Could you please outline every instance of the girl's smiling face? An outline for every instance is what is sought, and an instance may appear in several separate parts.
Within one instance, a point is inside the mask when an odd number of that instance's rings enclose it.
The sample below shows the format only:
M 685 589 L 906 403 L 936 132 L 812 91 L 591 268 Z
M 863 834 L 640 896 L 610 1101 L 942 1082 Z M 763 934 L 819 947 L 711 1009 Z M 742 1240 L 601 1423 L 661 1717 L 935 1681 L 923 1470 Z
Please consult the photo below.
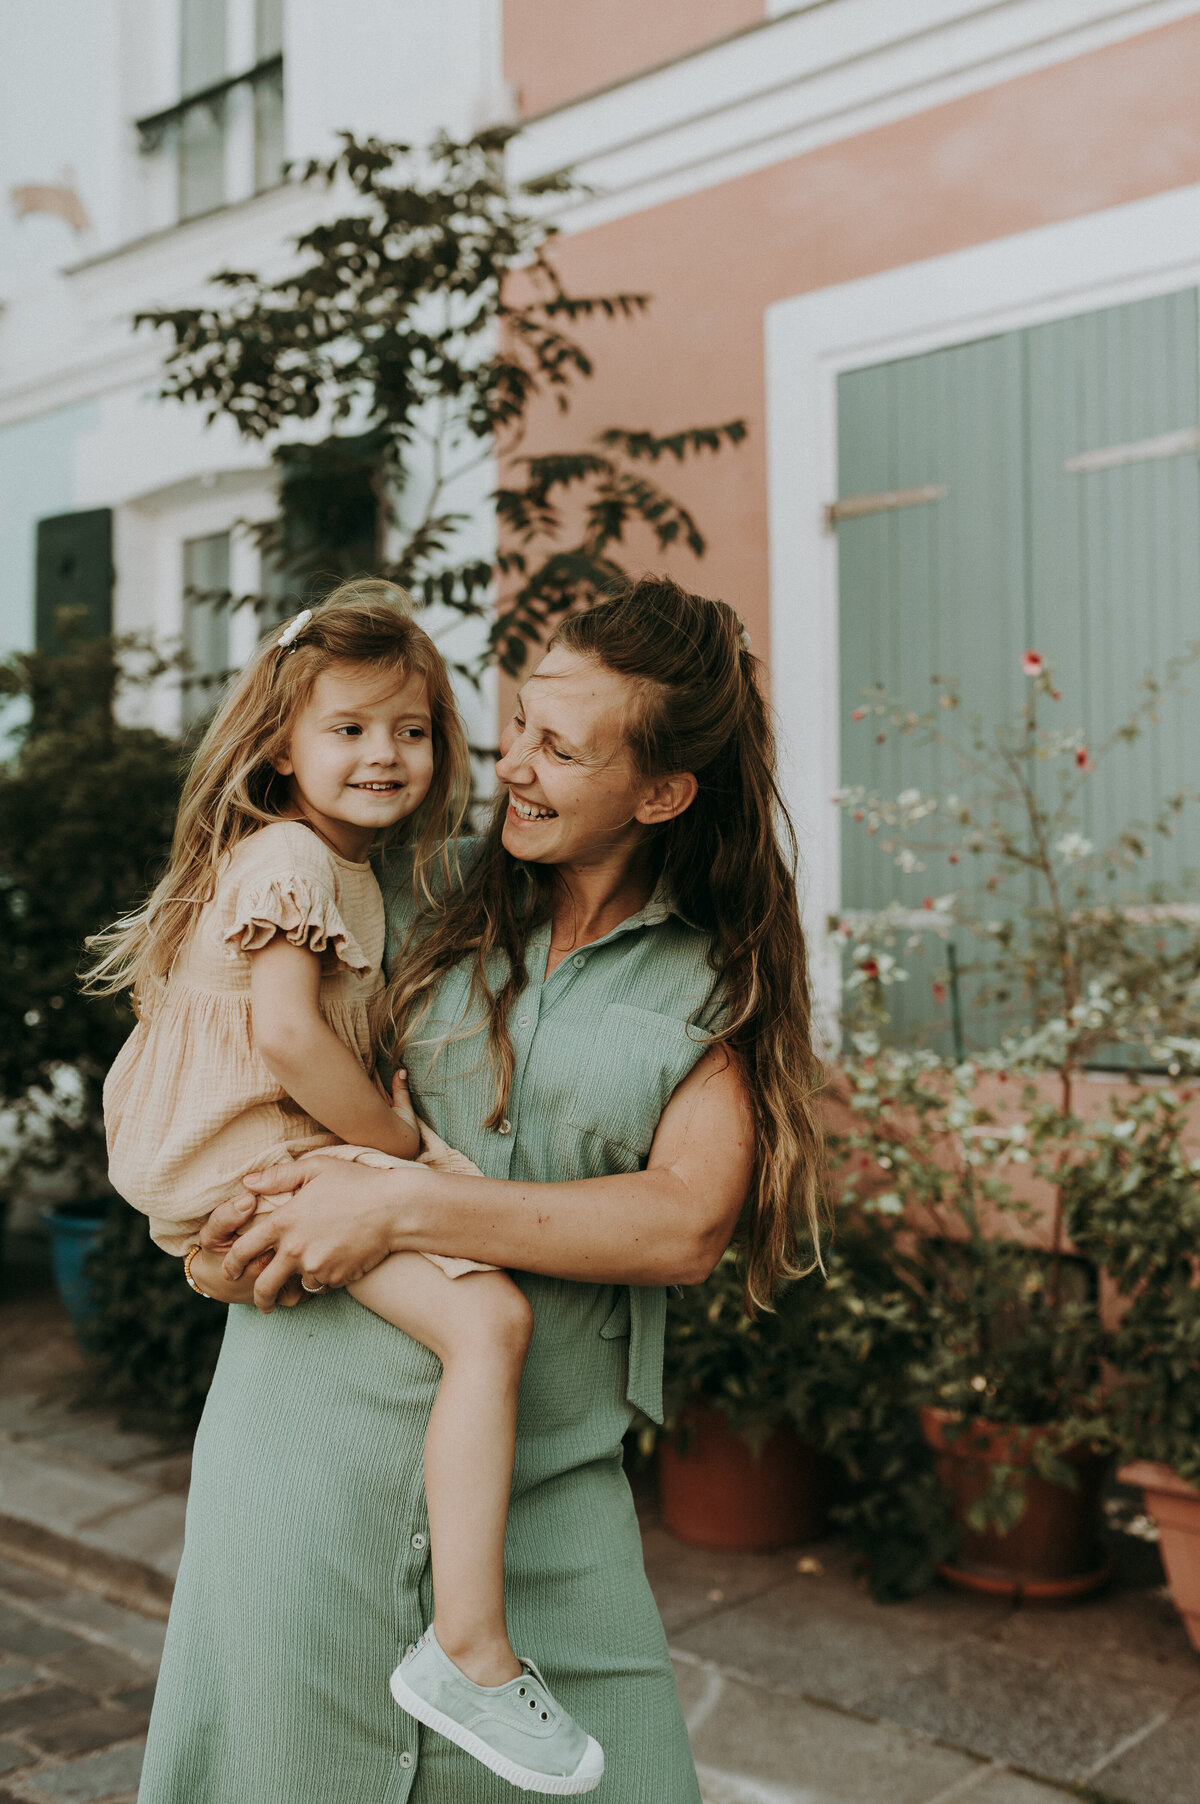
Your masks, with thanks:
M 289 798 L 297 814 L 307 820 L 339 855 L 356 862 L 364 861 L 377 834 L 411 815 L 426 797 L 433 777 L 432 723 L 425 679 L 416 673 L 404 679 L 369 665 L 337 664 L 321 672 L 293 726 L 286 753 L 272 761 L 277 772 L 288 779 Z

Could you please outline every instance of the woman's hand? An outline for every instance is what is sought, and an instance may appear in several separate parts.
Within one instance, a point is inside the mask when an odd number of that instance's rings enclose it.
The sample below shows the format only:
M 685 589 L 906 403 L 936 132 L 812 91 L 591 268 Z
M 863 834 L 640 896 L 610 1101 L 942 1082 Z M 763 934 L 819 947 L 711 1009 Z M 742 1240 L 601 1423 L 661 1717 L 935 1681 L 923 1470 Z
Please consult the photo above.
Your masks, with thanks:
M 229 1244 L 224 1260 L 224 1275 L 233 1284 L 257 1268 L 252 1297 L 260 1311 L 270 1312 L 290 1281 L 339 1288 L 365 1275 L 397 1248 L 396 1224 L 405 1184 L 429 1179 L 421 1169 L 378 1170 L 336 1159 L 323 1158 L 320 1152 L 246 1176 L 243 1181 L 252 1194 L 283 1198 L 270 1214 L 254 1221 Z

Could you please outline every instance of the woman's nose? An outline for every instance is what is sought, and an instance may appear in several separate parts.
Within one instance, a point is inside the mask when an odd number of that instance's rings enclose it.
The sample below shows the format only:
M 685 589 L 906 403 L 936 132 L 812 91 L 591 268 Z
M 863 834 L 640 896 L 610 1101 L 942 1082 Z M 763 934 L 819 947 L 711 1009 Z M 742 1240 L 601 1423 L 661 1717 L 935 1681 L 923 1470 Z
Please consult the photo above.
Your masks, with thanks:
M 517 733 L 505 744 L 506 735 L 501 738 L 501 755 L 495 766 L 495 770 L 498 780 L 504 783 L 519 781 L 529 775 L 528 756 L 528 747 L 521 734 Z

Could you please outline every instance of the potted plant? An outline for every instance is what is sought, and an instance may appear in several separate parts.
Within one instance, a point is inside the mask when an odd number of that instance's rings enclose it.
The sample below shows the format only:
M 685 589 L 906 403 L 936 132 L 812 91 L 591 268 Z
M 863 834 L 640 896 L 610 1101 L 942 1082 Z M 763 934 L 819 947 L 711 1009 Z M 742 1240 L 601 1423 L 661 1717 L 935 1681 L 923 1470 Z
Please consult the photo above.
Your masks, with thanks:
M 686 1543 L 709 1548 L 761 1550 L 817 1538 L 825 1525 L 827 1470 L 818 1450 L 803 1440 L 789 1417 L 790 1353 L 802 1336 L 802 1319 L 811 1312 L 811 1289 L 802 1284 L 788 1287 L 774 1311 L 751 1317 L 746 1310 L 739 1261 L 727 1251 L 706 1284 L 682 1290 L 669 1301 L 664 1368 L 665 1435 L 644 1434 L 644 1445 L 656 1445 L 663 1524 Z
M 933 1053 L 869 1050 L 848 1061 L 854 1124 L 839 1140 L 843 1188 L 891 1220 L 915 1308 L 924 1319 L 925 1336 L 911 1341 L 908 1393 L 945 1489 L 952 1496 L 959 1537 L 953 1558 L 943 1558 L 940 1570 L 953 1581 L 976 1588 L 1045 1597 L 1068 1597 L 1102 1582 L 1107 1567 L 1100 1546 L 1100 1490 L 1106 1469 L 1100 1378 L 1104 1337 L 1096 1299 L 1074 1261 L 1046 1259 L 1026 1243 L 1032 1211 L 1015 1197 L 1008 1171 L 1030 1159 L 1026 1124 L 1004 1124 L 979 1100 L 979 1071 L 969 1060 L 949 1070 Z
M 783 1289 L 773 1312 L 748 1317 L 736 1256 L 728 1252 L 706 1284 L 683 1292 L 669 1302 L 665 1354 L 666 1434 L 645 1425 L 642 1446 L 657 1449 L 664 1523 L 681 1538 L 703 1546 L 761 1548 L 817 1538 L 828 1515 L 847 1535 L 878 1602 L 912 1596 L 925 1588 L 954 1537 L 909 1398 L 911 1368 L 928 1346 L 928 1322 L 888 1218 L 846 1204 L 824 1255 L 824 1269 Z
M 1087 1152 L 1072 1169 L 1066 1189 L 1068 1228 L 1075 1241 L 1103 1266 L 1119 1298 L 1119 1314 L 1107 1349 L 1116 1374 L 1108 1404 L 1114 1442 L 1126 1463 L 1118 1474 L 1123 1481 L 1144 1488 L 1147 1512 L 1158 1526 L 1162 1556 L 1172 1594 L 1193 1646 L 1200 1652 L 1200 1293 L 1197 1260 L 1200 1243 L 1200 1163 L 1187 1143 L 1190 1094 L 1159 1090 L 1128 1102 L 1092 1129 Z
M 1181 913 L 1144 894 L 1114 902 L 1115 884 L 1136 872 L 1151 843 L 1151 830 L 1132 824 L 1098 850 L 1078 830 L 1083 793 L 1102 757 L 1138 735 L 1159 704 L 1163 686 L 1149 682 L 1145 702 L 1093 756 L 1080 733 L 1042 720 L 1061 700 L 1047 661 L 1030 651 L 1021 659 L 1027 693 L 1015 719 L 988 733 L 977 721 L 961 740 L 946 726 L 959 702 L 953 685 L 937 678 L 940 706 L 923 716 L 872 690 L 855 717 L 875 724 L 879 741 L 896 732 L 953 772 L 955 792 L 944 797 L 909 788 L 892 798 L 849 787 L 837 799 L 899 868 L 898 886 L 929 881 L 924 872 L 975 863 L 979 881 L 921 902 L 833 923 L 851 951 L 848 1072 L 853 1119 L 842 1149 L 848 1190 L 866 1190 L 910 1232 L 932 1330 L 930 1354 L 912 1371 L 925 1433 L 956 1505 L 959 1552 L 942 1570 L 959 1582 L 1016 1594 L 1069 1597 L 1102 1581 L 1106 1567 L 1099 1543 L 1099 1489 L 1112 1436 L 1101 1378 L 1106 1339 L 1091 1272 L 1077 1264 L 1066 1230 L 1065 1200 L 1079 1161 L 1081 1078 L 1089 1064 L 1156 1063 L 1177 1073 L 1193 1057 L 1200 951 Z M 947 940 L 948 956 L 932 987 L 951 1019 L 933 1024 L 941 1051 L 892 1045 L 891 986 L 907 981 L 899 949 L 913 950 L 926 923 Z M 1167 800 L 1152 826 L 1173 832 L 1184 798 Z M 1133 1081 L 1123 1074 L 1090 1093 L 1103 1107 Z M 968 963 L 956 957 L 964 939 L 978 949 Z M 967 1047 L 968 1015 L 980 1042 Z M 1168 672 L 1177 680 L 1195 651 Z

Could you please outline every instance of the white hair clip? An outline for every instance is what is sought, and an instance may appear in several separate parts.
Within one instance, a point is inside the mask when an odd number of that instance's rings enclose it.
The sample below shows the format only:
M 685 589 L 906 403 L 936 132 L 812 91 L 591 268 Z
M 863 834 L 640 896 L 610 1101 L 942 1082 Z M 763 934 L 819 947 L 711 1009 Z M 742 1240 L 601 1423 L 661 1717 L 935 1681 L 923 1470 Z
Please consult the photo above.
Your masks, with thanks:
M 749 651 L 752 647 L 752 642 L 751 637 L 744 625 L 741 630 L 740 638 L 742 646 Z
M 295 642 L 313 618 L 313 610 L 305 609 L 292 620 L 285 629 L 276 643 L 276 650 L 294 649 Z

